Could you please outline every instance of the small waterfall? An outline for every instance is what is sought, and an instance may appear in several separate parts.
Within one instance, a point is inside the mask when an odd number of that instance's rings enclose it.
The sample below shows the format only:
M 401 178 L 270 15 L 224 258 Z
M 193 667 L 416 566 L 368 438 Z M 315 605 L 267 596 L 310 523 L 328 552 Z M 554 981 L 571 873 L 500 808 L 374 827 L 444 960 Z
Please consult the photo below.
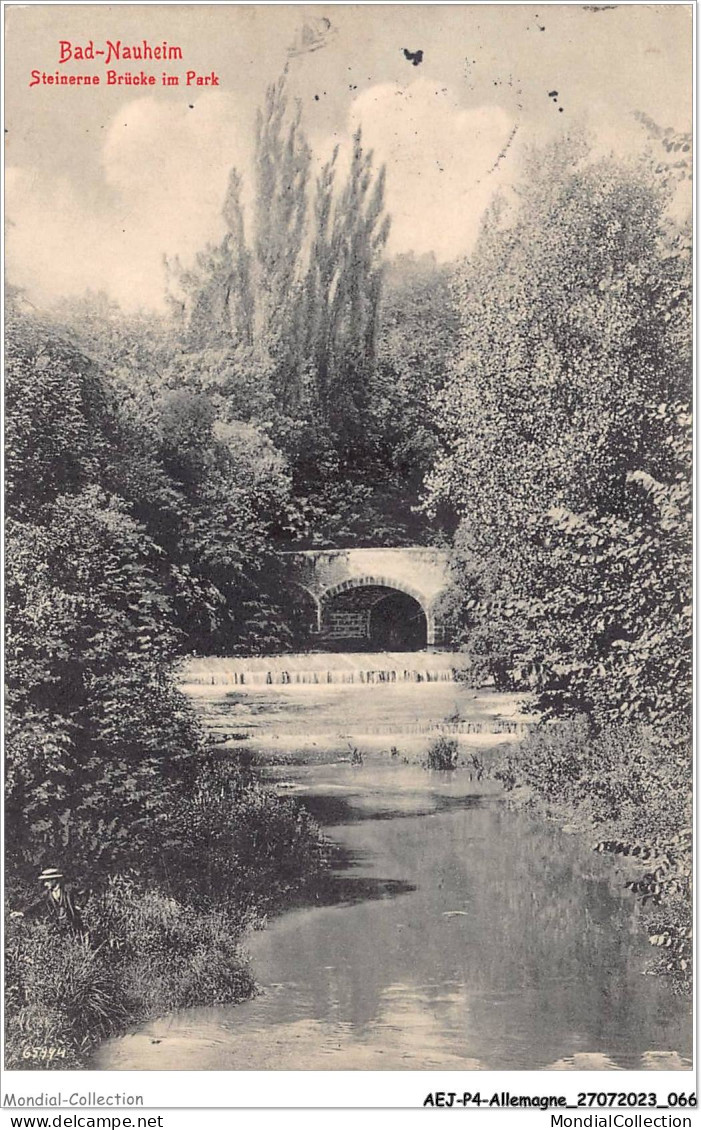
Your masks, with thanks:
M 414 736 L 437 734 L 451 735 L 482 734 L 486 735 L 509 734 L 519 737 L 525 736 L 534 723 L 494 718 L 481 721 L 463 721 L 456 723 L 448 723 L 440 721 L 430 722 L 405 722 L 385 724 L 373 723 L 367 726 L 360 725 L 355 736 L 381 736 L 385 735 Z
M 374 670 L 351 672 L 328 670 L 320 672 L 314 671 L 291 672 L 285 671 L 277 672 L 271 671 L 263 672 L 235 669 L 227 670 L 223 669 L 204 673 L 189 670 L 182 681 L 192 685 L 238 685 L 245 686 L 280 685 L 328 685 L 343 684 L 372 685 L 404 683 L 408 682 L 421 683 L 454 682 L 458 680 L 456 670 L 433 671 L 397 670 Z
M 403 683 L 437 683 L 456 682 L 460 669 L 460 655 L 448 653 L 408 653 L 354 654 L 315 653 L 295 655 L 240 658 L 213 657 L 188 660 L 181 664 L 178 674 L 181 682 L 189 685 L 282 686 L 360 685 L 369 686 Z
M 344 750 L 348 742 L 365 740 L 390 747 L 395 739 L 404 738 L 418 750 L 440 735 L 457 738 L 462 745 L 491 745 L 503 741 L 517 741 L 532 728 L 528 718 L 514 713 L 515 702 L 468 690 L 461 678 L 463 655 L 447 652 L 323 652 L 247 657 L 236 656 L 193 658 L 181 664 L 177 673 L 183 689 L 198 705 L 209 726 L 233 742 L 252 741 L 267 746 L 267 739 L 274 740 L 276 751 L 295 750 L 309 742 Z

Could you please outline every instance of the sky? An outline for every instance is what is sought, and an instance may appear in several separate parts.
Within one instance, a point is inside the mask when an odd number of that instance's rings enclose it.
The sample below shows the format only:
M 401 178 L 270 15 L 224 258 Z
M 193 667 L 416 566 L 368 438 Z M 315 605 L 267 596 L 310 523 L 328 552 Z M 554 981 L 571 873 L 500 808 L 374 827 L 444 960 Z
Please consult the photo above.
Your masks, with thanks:
M 495 192 L 517 181 L 524 151 L 574 129 L 587 128 L 597 152 L 633 155 L 646 144 L 646 133 L 633 114 L 641 110 L 662 126 L 691 130 L 692 21 L 691 4 L 504 5 L 500 4 L 131 5 L 115 4 L 5 6 L 6 269 L 8 278 L 39 306 L 88 289 L 104 290 L 126 309 L 161 307 L 165 292 L 163 256 L 179 255 L 185 263 L 224 231 L 221 209 L 229 170 L 235 165 L 244 177 L 245 199 L 250 200 L 253 122 L 267 86 L 287 68 L 289 95 L 301 103 L 304 126 L 319 165 L 338 143 L 343 156 L 356 125 L 387 173 L 386 203 L 393 220 L 388 252 L 434 253 L 441 262 L 470 254 L 484 210 Z M 60 42 L 107 51 L 106 41 L 181 47 L 183 59 L 164 62 L 72 58 L 60 64 Z M 100 86 L 30 85 L 34 72 L 100 76 Z M 106 85 L 109 71 L 154 74 L 156 86 Z M 217 86 L 185 85 L 187 70 L 218 78 Z M 161 84 L 163 70 L 182 79 L 177 87 Z

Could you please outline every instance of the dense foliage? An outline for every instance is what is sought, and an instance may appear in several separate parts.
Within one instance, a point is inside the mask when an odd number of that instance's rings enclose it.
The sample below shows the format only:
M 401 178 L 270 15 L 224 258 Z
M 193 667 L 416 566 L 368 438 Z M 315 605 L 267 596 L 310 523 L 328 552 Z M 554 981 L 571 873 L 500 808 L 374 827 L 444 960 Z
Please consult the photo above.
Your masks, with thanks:
M 205 735 L 172 680 L 172 662 L 187 639 L 210 632 L 243 647 L 249 632 L 259 647 L 280 645 L 279 631 L 271 642 L 256 574 L 269 551 L 267 527 L 286 483 L 278 457 L 255 432 L 217 426 L 205 402 L 183 391 L 161 391 L 148 412 L 59 328 L 13 308 L 7 323 L 6 416 L 7 515 L 6 626 L 6 892 L 11 911 L 34 902 L 38 870 L 57 865 L 85 892 L 85 938 L 45 921 L 11 919 L 7 957 L 9 1063 L 36 1067 L 22 1057 L 25 1044 L 63 1047 L 53 1066 L 79 1065 L 96 1040 L 151 1010 L 208 1000 L 240 999 L 252 986 L 237 944 L 244 922 L 314 876 L 325 862 L 317 827 L 292 802 L 278 801 L 236 764 L 212 766 Z
M 254 177 L 255 201 L 251 216 L 243 209 L 241 175 L 233 169 L 223 211 L 227 231 L 221 243 L 204 249 L 191 270 L 172 263 L 172 300 L 182 352 L 171 372 L 189 386 L 205 387 L 223 420 L 247 420 L 266 430 L 289 467 L 294 504 L 279 538 L 298 544 L 394 544 L 406 542 L 427 531 L 427 519 L 412 513 L 434 449 L 433 428 L 427 419 L 430 396 L 442 378 L 442 360 L 448 351 L 452 314 L 444 272 L 432 262 L 405 257 L 396 263 L 387 288 L 382 254 L 390 226 L 384 210 L 384 168 L 376 172 L 359 130 L 353 137 L 346 176 L 339 172 L 340 158 L 336 150 L 311 184 L 311 154 L 298 110 L 289 109 L 284 79 L 270 89 L 257 122 Z
M 459 282 L 460 350 L 438 403 L 444 448 L 429 482 L 431 499 L 452 506 L 461 519 L 455 558 L 454 631 L 486 660 L 498 682 L 526 679 L 541 690 L 540 706 L 552 714 L 584 711 L 600 719 L 661 721 L 690 705 L 690 258 L 688 240 L 665 218 L 666 187 L 640 167 L 590 160 L 579 142 L 534 155 L 514 210 L 494 208 Z

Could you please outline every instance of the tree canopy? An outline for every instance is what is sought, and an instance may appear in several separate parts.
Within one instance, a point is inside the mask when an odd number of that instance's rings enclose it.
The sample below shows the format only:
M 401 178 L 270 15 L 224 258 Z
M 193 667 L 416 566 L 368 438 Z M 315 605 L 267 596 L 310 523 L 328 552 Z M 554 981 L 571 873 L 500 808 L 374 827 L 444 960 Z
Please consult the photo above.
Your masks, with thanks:
M 515 207 L 496 204 L 487 217 L 475 252 L 460 272 L 457 287 L 460 324 L 458 352 L 436 408 L 444 448 L 429 479 L 429 500 L 449 504 L 461 518 L 457 571 L 463 629 L 499 672 L 525 673 L 542 690 L 542 705 L 557 711 L 585 709 L 601 716 L 657 719 L 689 699 L 690 541 L 690 255 L 686 234 L 666 217 L 667 185 L 643 166 L 591 159 L 581 139 L 534 154 L 522 180 Z

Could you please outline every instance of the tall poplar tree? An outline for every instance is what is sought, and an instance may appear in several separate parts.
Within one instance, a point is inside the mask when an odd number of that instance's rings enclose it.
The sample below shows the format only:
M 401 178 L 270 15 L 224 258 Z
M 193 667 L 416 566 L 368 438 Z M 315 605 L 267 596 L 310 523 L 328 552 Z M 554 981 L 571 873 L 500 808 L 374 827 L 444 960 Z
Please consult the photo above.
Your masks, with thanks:
M 315 228 L 307 277 L 307 301 L 308 353 L 316 383 L 316 395 L 322 419 L 329 425 L 334 435 L 342 440 L 357 439 L 366 425 L 377 355 L 377 337 L 382 279 L 381 253 L 389 234 L 390 217 L 383 215 L 385 175 L 384 166 L 374 178 L 372 165 L 373 153 L 363 149 L 361 130 L 354 133 L 351 163 L 347 181 L 340 194 L 335 192 L 336 151 L 318 178 L 314 210 Z
M 345 184 L 339 185 L 336 151 L 319 176 L 313 194 L 310 190 L 311 151 L 302 127 L 300 105 L 290 111 L 284 75 L 266 91 L 265 103 L 256 116 L 255 195 L 250 233 L 246 231 L 239 173 L 232 169 L 223 211 L 227 231 L 221 243 L 200 254 L 192 271 L 176 270 L 183 297 L 180 310 L 186 325 L 186 338 L 197 347 L 228 345 L 251 350 L 251 364 L 266 362 L 276 407 L 283 416 L 316 420 L 340 441 L 350 433 L 361 434 L 365 425 L 374 371 L 382 273 L 381 255 L 389 230 L 389 218 L 384 215 L 384 169 L 374 174 L 372 152 L 364 149 L 360 129 L 353 137 L 349 172 Z

